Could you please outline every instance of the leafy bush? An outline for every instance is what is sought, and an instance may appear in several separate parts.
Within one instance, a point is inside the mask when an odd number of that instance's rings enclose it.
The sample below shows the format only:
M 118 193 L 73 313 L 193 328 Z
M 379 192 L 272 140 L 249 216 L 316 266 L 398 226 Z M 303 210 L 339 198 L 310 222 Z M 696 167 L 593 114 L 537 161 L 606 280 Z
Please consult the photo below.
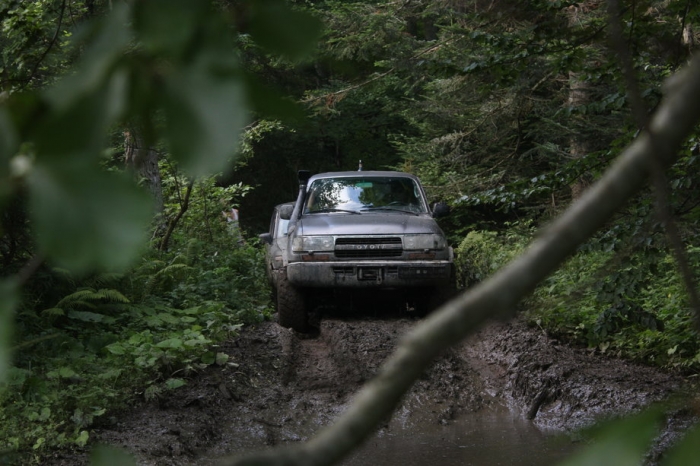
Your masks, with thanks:
M 632 243 L 621 235 L 610 238 L 612 228 L 585 246 L 563 266 L 546 279 L 524 303 L 527 318 L 556 336 L 600 351 L 666 367 L 692 371 L 700 369 L 700 343 L 689 307 L 683 282 L 677 271 L 674 260 L 669 252 L 650 241 Z M 456 251 L 457 274 L 460 285 L 469 286 L 486 278 L 521 252 L 531 237 L 530 231 L 519 226 L 505 232 L 473 231 L 466 236 Z M 700 270 L 700 247 L 689 248 L 692 269 Z
M 178 249 L 165 253 L 150 252 L 135 269 L 123 275 L 103 274 L 79 279 L 60 269 L 42 272 L 36 279 L 51 279 L 42 300 L 26 303 L 20 314 L 14 365 L 0 391 L 0 453 L 21 455 L 21 462 L 39 462 L 41 452 L 50 446 L 83 446 L 88 442 L 92 424 L 137 394 L 149 399 L 186 384 L 188 376 L 212 364 L 227 364 L 227 355 L 217 351 L 217 343 L 236 334 L 243 324 L 258 322 L 268 317 L 270 311 L 261 250 L 253 245 L 240 245 L 232 241 L 228 248 L 218 248 L 206 242 L 191 240 Z
M 485 279 L 522 252 L 529 238 L 529 231 L 523 231 L 519 225 L 507 233 L 499 233 L 492 231 L 473 231 L 467 234 L 455 251 L 455 264 L 458 286 L 462 288 L 468 287 Z
M 633 252 L 620 252 L 593 250 L 582 251 L 545 281 L 536 291 L 528 304 L 530 318 L 551 332 L 600 351 L 663 366 L 691 370 L 700 368 L 700 342 L 694 328 L 684 286 L 670 253 L 652 249 L 640 249 Z M 696 271 L 700 263 L 698 249 L 690 249 Z

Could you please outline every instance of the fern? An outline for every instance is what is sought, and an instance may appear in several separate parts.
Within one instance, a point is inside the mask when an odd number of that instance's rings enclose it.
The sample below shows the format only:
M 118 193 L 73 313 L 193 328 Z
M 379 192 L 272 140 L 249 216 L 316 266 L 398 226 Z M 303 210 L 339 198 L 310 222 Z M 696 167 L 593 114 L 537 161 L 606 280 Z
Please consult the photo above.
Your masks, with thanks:
M 186 255 L 185 259 L 188 264 L 195 264 L 200 255 L 201 251 L 200 242 L 193 239 L 188 242 L 186 250 Z
M 98 290 L 95 294 L 96 297 L 106 302 L 113 303 L 119 303 L 126 304 L 130 303 L 129 299 L 117 290 L 105 288 Z
M 187 271 L 192 268 L 183 263 L 175 263 L 166 267 L 159 271 L 146 282 L 146 291 L 150 293 L 156 290 L 161 290 L 165 287 L 171 286 L 174 281 L 178 279 L 182 279 Z
M 185 254 L 179 254 L 175 255 L 171 261 L 171 264 L 176 264 L 187 265 L 192 263 L 191 256 L 192 256 L 191 251 L 192 250 L 188 250 Z
M 44 309 L 46 310 L 41 311 L 41 315 L 48 318 L 53 319 L 66 315 L 64 310 L 60 308 L 54 307 L 55 308 Z
M 63 309 L 77 309 L 86 308 L 94 310 L 105 304 L 115 303 L 122 304 L 126 304 L 130 303 L 129 299 L 117 290 L 111 289 L 105 289 L 95 290 L 91 288 L 85 288 L 77 291 L 61 299 L 54 308 Z M 46 309 L 42 314 L 47 311 Z
M 75 286 L 75 280 L 72 274 L 69 270 L 63 268 L 53 267 L 52 272 L 56 278 L 71 286 Z
M 151 260 L 143 263 L 134 273 L 138 276 L 148 276 L 154 274 L 158 270 L 167 265 L 163 260 Z
M 120 281 L 124 278 L 124 275 L 120 273 L 108 272 L 110 273 L 101 273 L 95 276 L 90 279 L 90 284 L 97 288 L 105 288 L 109 286 L 112 287 L 118 285 Z

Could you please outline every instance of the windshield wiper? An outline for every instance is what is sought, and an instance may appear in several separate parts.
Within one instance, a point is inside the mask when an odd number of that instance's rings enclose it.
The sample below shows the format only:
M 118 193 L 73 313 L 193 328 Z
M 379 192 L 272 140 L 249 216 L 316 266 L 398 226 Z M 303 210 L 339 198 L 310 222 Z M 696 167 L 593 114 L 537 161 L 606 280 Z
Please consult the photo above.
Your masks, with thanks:
M 361 213 L 357 211 L 353 210 L 342 209 L 336 208 L 323 208 L 325 209 L 321 209 L 307 212 L 305 213 L 310 214 L 324 213 L 333 212 L 342 212 L 361 215 Z
M 375 207 L 368 207 L 361 210 L 366 211 L 373 211 L 377 210 L 388 211 L 393 211 L 411 214 L 418 216 L 421 214 L 411 210 L 402 209 L 394 207 L 386 206 L 379 206 Z

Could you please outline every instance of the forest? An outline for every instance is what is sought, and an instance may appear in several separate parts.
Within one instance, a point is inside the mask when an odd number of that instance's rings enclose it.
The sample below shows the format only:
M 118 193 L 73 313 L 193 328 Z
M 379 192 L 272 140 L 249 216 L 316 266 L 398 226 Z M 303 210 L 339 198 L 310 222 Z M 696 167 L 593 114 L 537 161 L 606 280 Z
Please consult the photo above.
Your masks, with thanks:
M 0 464 L 39 464 L 51 449 L 86 447 L 93 424 L 136 399 L 154 399 L 180 387 L 206 366 L 228 364 L 216 344 L 236 336 L 243 327 L 274 318 L 258 234 L 267 230 L 273 206 L 295 198 L 297 170 L 326 171 L 365 169 L 406 171 L 420 177 L 432 201 L 448 202 L 452 213 L 439 221 L 455 249 L 459 288 L 467 291 L 522 254 L 543 228 L 584 197 L 625 149 L 636 142 L 663 103 L 664 82 L 689 65 L 700 44 L 700 4 L 691 0 L 408 0 L 386 1 L 298 0 L 0 0 L 0 449 Z M 613 213 L 575 252 L 517 305 L 528 322 L 571 344 L 673 371 L 691 379 L 700 372 L 699 305 L 696 280 L 700 265 L 700 125 L 693 121 L 672 123 L 687 129 L 670 165 Z M 241 214 L 239 223 L 226 214 L 233 208 Z

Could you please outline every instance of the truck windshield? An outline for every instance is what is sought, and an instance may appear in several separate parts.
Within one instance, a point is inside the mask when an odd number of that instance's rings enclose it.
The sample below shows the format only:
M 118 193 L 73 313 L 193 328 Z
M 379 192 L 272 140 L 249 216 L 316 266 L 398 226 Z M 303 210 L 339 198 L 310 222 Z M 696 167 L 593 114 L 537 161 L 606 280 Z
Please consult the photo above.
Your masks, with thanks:
M 354 177 L 350 178 L 324 178 L 313 181 L 308 190 L 304 213 L 338 211 L 357 211 L 361 212 L 378 211 L 403 211 L 413 213 L 426 213 L 427 209 L 418 186 L 414 179 L 403 177 Z

